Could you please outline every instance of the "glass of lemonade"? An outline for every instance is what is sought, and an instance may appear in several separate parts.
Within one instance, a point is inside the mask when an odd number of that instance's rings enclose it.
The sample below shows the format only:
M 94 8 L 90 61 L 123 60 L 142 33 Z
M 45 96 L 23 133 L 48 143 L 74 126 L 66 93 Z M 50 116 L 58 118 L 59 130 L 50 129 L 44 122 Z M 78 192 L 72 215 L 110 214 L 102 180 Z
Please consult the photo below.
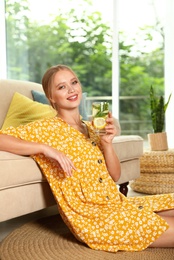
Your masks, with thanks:
M 93 125 L 96 130 L 97 133 L 103 133 L 105 132 L 104 129 L 106 125 L 106 119 L 108 115 L 109 109 L 109 102 L 93 102 L 92 107 L 92 113 L 93 121 Z

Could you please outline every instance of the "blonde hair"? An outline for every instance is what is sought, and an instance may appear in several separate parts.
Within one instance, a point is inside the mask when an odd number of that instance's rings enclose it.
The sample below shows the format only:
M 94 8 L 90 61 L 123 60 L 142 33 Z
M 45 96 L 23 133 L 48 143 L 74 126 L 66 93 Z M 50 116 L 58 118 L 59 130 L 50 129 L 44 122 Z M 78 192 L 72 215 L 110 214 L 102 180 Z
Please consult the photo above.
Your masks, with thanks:
M 51 67 L 47 70 L 43 76 L 42 81 L 42 86 L 46 96 L 49 100 L 52 107 L 55 108 L 54 104 L 50 101 L 51 93 L 51 89 L 53 80 L 56 73 L 63 70 L 67 70 L 71 72 L 73 72 L 71 73 L 75 75 L 74 76 L 78 78 L 74 71 L 69 67 L 68 66 L 59 64 L 60 65 L 56 65 Z

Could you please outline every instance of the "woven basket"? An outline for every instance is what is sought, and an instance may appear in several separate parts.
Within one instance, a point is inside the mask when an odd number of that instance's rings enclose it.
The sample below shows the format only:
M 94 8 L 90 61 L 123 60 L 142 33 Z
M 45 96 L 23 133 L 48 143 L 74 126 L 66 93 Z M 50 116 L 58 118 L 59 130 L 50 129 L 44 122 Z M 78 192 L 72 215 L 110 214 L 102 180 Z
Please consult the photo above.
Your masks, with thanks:
M 140 165 L 141 173 L 174 173 L 174 149 L 169 149 L 171 150 L 163 151 L 155 151 L 145 152 L 141 158 L 140 159 Z
M 139 178 L 131 182 L 130 183 L 130 187 L 135 191 L 142 193 L 152 194 L 156 194 L 173 193 L 174 191 L 174 173 L 162 173 L 158 174 L 148 173 L 141 173 Z
M 174 149 L 169 149 L 171 150 L 163 151 L 151 151 L 145 152 L 141 158 L 140 159 L 140 177 L 130 183 L 130 187 L 135 191 L 143 193 L 152 194 L 174 193 Z

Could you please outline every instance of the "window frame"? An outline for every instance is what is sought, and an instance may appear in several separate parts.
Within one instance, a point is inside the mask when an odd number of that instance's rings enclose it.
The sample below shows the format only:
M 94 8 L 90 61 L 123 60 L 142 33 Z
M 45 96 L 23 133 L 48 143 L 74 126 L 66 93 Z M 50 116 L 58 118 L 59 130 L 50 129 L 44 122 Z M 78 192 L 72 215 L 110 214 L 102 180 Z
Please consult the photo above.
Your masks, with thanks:
M 173 0 L 166 0 L 166 13 L 165 36 L 165 47 L 164 54 L 165 52 L 164 65 L 164 70 L 165 85 L 164 87 L 166 100 L 173 89 L 174 83 L 173 71 L 174 65 L 174 16 L 173 17 L 174 9 L 174 4 Z M 118 24 L 119 10 L 119 0 L 113 0 L 113 45 L 112 68 L 112 94 L 113 112 L 113 116 L 119 119 L 119 58 L 118 60 L 119 54 L 119 36 L 118 38 L 119 32 Z M 7 79 L 7 68 L 6 33 L 5 10 L 5 0 L 1 0 L 0 3 L 0 22 L 1 26 L 0 35 L 0 78 Z M 173 93 L 170 103 L 166 112 L 166 130 L 168 137 L 168 141 L 169 147 L 174 147 L 174 140 L 173 136 L 174 128 L 174 120 L 170 120 L 173 118 L 173 108 L 172 104 L 174 104 L 174 95 Z

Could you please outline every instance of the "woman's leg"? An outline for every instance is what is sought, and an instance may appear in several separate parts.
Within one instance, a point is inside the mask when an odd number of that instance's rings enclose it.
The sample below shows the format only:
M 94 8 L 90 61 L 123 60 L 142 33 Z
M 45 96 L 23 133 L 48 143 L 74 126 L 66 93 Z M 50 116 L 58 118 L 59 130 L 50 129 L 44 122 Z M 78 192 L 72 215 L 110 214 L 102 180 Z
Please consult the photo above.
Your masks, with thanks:
M 172 210 L 168 210 L 156 212 L 156 213 L 162 217 L 165 216 L 170 217 L 174 217 L 174 209 L 170 209 Z
M 156 213 L 160 216 L 169 224 L 169 226 L 168 230 L 165 231 L 157 240 L 152 243 L 149 247 L 174 247 L 174 210 L 165 210 L 167 211 L 163 211 Z

